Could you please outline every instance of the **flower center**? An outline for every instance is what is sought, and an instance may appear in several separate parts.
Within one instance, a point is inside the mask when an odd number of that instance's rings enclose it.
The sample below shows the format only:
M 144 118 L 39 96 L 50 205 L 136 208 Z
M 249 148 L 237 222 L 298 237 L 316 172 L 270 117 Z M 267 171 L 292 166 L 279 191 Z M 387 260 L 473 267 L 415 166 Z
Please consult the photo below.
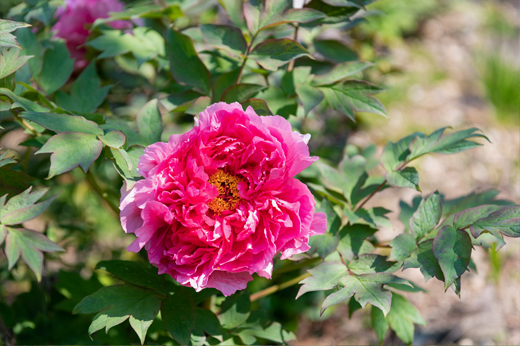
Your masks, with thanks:
M 237 204 L 240 200 L 239 193 L 237 189 L 238 182 L 244 181 L 243 180 L 235 176 L 225 172 L 219 169 L 217 172 L 210 176 L 208 182 L 219 190 L 219 195 L 211 201 L 208 205 L 211 210 L 220 215 L 221 212 L 226 211 L 230 211 L 235 209 Z

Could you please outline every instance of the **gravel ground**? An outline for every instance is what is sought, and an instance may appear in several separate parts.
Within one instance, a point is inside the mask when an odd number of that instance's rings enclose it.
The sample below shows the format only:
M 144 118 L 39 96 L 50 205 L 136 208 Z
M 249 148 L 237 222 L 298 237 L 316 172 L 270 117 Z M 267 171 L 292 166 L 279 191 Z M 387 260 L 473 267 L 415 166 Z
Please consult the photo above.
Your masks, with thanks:
M 389 87 L 402 87 L 406 76 L 430 75 L 439 71 L 448 77 L 434 83 L 425 78 L 407 86 L 406 99 L 386 104 L 389 114 L 387 120 L 376 120 L 365 130 L 357 133 L 347 141 L 363 147 L 372 142 L 381 143 L 380 152 L 386 141 L 398 139 L 414 131 L 430 132 L 440 127 L 451 126 L 456 130 L 476 126 L 492 141 L 482 147 L 452 156 L 433 155 L 424 157 L 415 164 L 420 173 L 422 190 L 424 195 L 439 189 L 448 199 L 464 195 L 474 190 L 495 188 L 501 191 L 499 196 L 520 203 L 520 122 L 506 125 L 497 122 L 493 109 L 485 98 L 485 91 L 474 63 L 474 55 L 484 47 L 495 49 L 497 45 L 482 32 L 483 8 L 474 3 L 463 9 L 455 9 L 426 21 L 421 27 L 420 36 L 391 51 L 392 64 L 404 72 L 401 76 L 388 78 Z M 472 254 L 479 273 L 466 273 L 462 279 L 462 294 L 460 300 L 452 290 L 444 292 L 442 283 L 433 278 L 426 284 L 418 269 L 409 269 L 399 274 L 421 285 L 428 293 L 405 294 L 421 313 L 428 325 L 416 327 L 415 344 L 508 345 L 520 345 L 520 239 L 507 239 L 507 245 L 499 253 L 502 263 L 498 281 L 491 278 L 497 272 L 491 267 L 488 252 L 478 247 Z M 330 318 L 316 323 L 302 317 L 297 335 L 300 344 L 348 344 L 355 345 L 378 344 L 375 334 L 369 327 L 369 311 L 358 311 L 349 320 L 347 305 L 341 305 Z M 416 193 L 408 189 L 390 189 L 378 194 L 369 204 L 382 206 L 397 211 L 400 199 L 410 203 Z M 383 240 L 390 239 L 403 230 L 402 225 L 397 219 L 397 213 L 391 213 L 394 230 L 382 230 L 376 235 Z M 518 7 L 504 3 L 505 11 L 518 22 Z M 503 54 L 515 58 L 518 51 L 518 42 L 512 42 Z M 393 335 L 389 335 L 384 344 L 401 344 L 400 340 Z

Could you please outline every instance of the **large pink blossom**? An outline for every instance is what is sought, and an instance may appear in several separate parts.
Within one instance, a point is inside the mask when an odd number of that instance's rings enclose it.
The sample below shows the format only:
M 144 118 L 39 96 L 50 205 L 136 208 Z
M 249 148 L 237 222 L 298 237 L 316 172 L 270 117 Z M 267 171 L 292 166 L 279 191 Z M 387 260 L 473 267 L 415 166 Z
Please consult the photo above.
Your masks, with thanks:
M 89 34 L 89 29 L 85 26 L 92 23 L 99 18 L 108 18 L 111 12 L 120 12 L 124 9 L 124 4 L 118 0 L 65 0 L 65 8 L 59 8 L 57 12 L 58 20 L 51 30 L 56 30 L 56 36 L 65 39 L 72 58 L 76 59 L 75 68 L 80 68 L 86 66 L 87 62 L 84 57 L 87 48 L 81 46 L 85 44 Z M 113 21 L 108 24 L 115 29 L 127 29 L 132 28 L 132 23 L 126 21 L 118 20 Z
M 139 161 L 138 171 L 145 179 L 138 181 L 130 192 L 123 186 L 121 201 L 121 222 L 125 232 L 134 233 L 138 238 L 128 247 L 129 251 L 139 252 L 143 247 L 148 251 L 149 261 L 159 269 L 159 274 L 168 273 L 182 285 L 191 286 L 198 291 L 206 287 L 214 287 L 227 296 L 245 287 L 254 273 L 267 278 L 271 278 L 274 256 L 280 252 L 282 259 L 307 251 L 310 236 L 324 233 L 326 229 L 325 213 L 315 212 L 315 201 L 307 186 L 293 177 L 318 159 L 310 156 L 307 144 L 310 136 L 293 132 L 290 123 L 280 116 L 258 116 L 250 106 L 245 112 L 239 103 L 228 104 L 221 102 L 210 106 L 200 114 L 193 129 L 181 135 L 172 135 L 167 143 L 160 142 L 149 146 Z

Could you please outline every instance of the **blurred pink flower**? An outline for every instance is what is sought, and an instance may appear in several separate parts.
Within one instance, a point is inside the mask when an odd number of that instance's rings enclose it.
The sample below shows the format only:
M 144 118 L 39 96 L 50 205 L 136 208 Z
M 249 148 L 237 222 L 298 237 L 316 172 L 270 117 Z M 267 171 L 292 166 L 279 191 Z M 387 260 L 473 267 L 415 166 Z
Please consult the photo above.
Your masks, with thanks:
M 56 31 L 56 36 L 66 40 L 72 58 L 76 59 L 75 68 L 81 68 L 87 66 L 87 62 L 84 57 L 87 48 L 81 47 L 86 41 L 90 31 L 86 27 L 87 24 L 92 24 L 97 18 L 108 18 L 111 12 L 120 12 L 124 9 L 124 4 L 118 0 L 65 0 L 65 8 L 59 8 L 56 14 L 58 20 L 51 30 Z M 132 23 L 127 21 L 117 20 L 107 24 L 116 29 L 128 29 L 132 28 Z
M 139 172 L 145 179 L 137 182 L 134 188 L 129 191 L 123 185 L 121 201 L 121 222 L 125 232 L 136 234 L 137 238 L 127 249 L 136 252 L 145 247 L 150 262 L 159 268 L 159 274 L 168 273 L 182 285 L 191 286 L 198 291 L 207 287 L 214 287 L 227 296 L 245 288 L 253 273 L 270 279 L 272 273 L 274 256 L 280 252 L 282 259 L 307 251 L 310 236 L 324 233 L 326 229 L 326 215 L 320 212 L 315 213 L 315 200 L 307 186 L 293 177 L 319 158 L 309 156 L 308 143 L 310 136 L 293 132 L 290 123 L 280 116 L 258 116 L 250 106 L 245 112 L 239 103 L 228 104 L 221 102 L 212 105 L 200 113 L 194 128 L 183 135 L 172 135 L 167 143 L 160 142 L 149 146 L 139 161 Z

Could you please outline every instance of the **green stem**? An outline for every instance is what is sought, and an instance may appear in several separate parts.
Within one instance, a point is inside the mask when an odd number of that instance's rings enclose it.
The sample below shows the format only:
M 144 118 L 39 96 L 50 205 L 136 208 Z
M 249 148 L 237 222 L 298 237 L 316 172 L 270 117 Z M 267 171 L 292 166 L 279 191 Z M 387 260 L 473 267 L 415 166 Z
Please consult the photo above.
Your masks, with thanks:
M 251 39 L 251 41 L 246 51 L 246 52 L 243 63 L 242 64 L 240 68 L 239 74 L 238 76 L 235 84 L 239 84 L 247 61 L 252 47 L 255 39 L 256 37 L 256 33 Z
M 99 185 L 91 172 L 91 170 L 87 170 L 86 177 L 88 182 L 91 186 L 106 203 L 110 208 L 116 215 L 119 215 L 119 208 L 117 204 L 111 199 L 110 199 L 108 195 Z
M 291 72 L 292 71 L 294 66 L 294 61 L 295 61 L 294 59 L 290 61 L 287 68 L 287 72 Z M 295 27 L 294 38 L 293 36 L 294 41 L 297 41 L 297 39 L 299 27 L 298 23 L 296 23 Z
M 315 258 L 313 258 L 305 260 L 300 263 L 291 266 L 289 265 L 281 268 L 274 271 L 273 274 L 279 274 L 288 272 L 292 271 L 308 266 L 317 262 L 321 260 L 320 256 Z
M 284 289 L 294 285 L 298 283 L 302 280 L 312 275 L 309 273 L 305 273 L 293 279 L 281 284 L 271 286 L 265 289 L 255 293 L 250 296 L 250 301 L 254 301 Z

